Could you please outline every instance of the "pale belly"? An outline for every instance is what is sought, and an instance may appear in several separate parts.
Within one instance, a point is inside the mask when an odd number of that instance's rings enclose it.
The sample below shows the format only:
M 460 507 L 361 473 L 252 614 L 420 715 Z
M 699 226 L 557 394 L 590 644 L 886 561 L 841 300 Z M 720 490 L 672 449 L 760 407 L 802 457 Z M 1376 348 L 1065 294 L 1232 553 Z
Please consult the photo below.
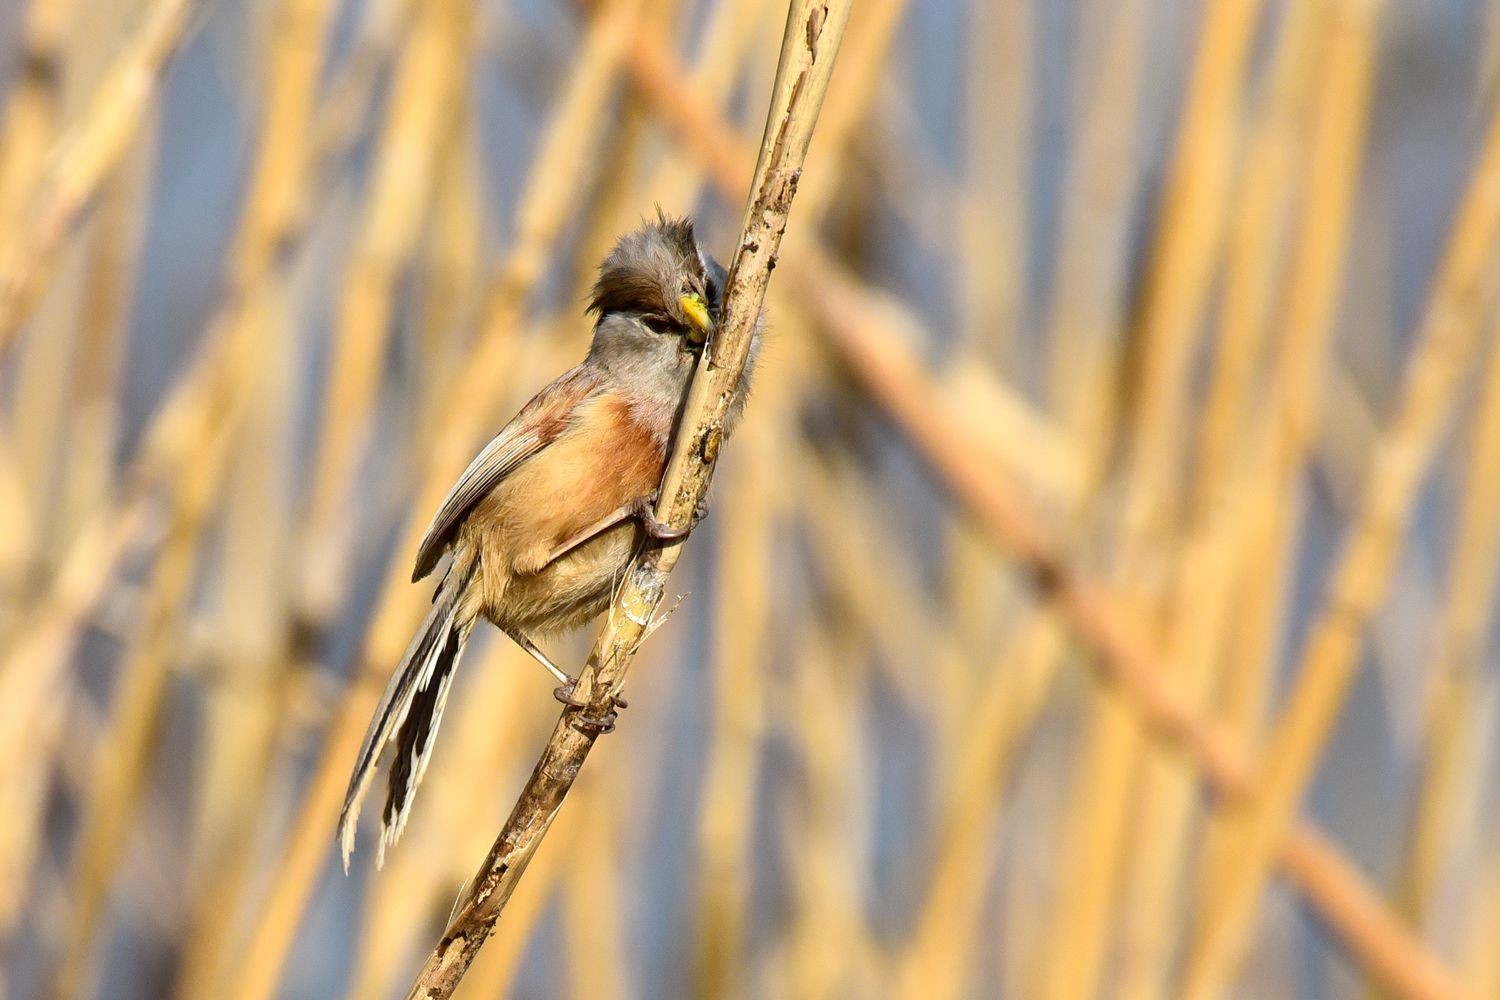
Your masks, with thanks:
M 566 553 L 536 573 L 511 575 L 505 566 L 502 552 L 481 553 L 480 571 L 485 598 L 480 612 L 498 627 L 518 630 L 532 637 L 578 629 L 605 610 L 643 535 L 635 523 L 627 520 Z

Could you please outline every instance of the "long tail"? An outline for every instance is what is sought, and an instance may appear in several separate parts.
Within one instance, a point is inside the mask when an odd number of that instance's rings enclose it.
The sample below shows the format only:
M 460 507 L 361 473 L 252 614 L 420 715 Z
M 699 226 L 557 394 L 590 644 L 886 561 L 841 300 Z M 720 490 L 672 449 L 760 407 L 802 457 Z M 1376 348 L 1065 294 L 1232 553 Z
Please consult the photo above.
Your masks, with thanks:
M 396 742 L 376 864 L 382 866 L 386 847 L 395 844 L 404 828 L 415 792 L 424 775 L 455 670 L 473 624 L 473 618 L 463 614 L 462 595 L 474 571 L 473 563 L 456 557 L 434 596 L 432 606 L 395 670 L 368 729 L 345 795 L 338 826 L 344 871 L 348 873 L 360 807 L 378 765 L 381 751 L 388 742 Z

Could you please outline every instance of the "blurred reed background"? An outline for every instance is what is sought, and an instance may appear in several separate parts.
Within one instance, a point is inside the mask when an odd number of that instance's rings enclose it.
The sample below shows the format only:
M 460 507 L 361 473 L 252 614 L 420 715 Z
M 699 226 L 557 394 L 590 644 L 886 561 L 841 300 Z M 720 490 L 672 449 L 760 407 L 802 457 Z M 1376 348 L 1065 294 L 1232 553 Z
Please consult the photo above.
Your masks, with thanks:
M 1500 554 L 1500 352 L 1494 343 L 1500 192 L 1500 6 L 1473 0 L 944 0 L 858 0 L 775 279 L 758 391 L 674 584 L 689 597 L 645 649 L 619 731 L 604 739 L 459 997 L 1500 997 L 1500 839 L 1496 816 L 1494 597 Z M 655 207 L 694 213 L 723 258 L 738 224 L 784 17 L 757 0 L 0 0 L 0 991 L 12 998 L 399 997 L 496 832 L 558 711 L 546 675 L 488 629 L 469 656 L 408 834 L 378 874 L 368 848 L 339 874 L 333 820 L 365 722 L 431 591 L 406 582 L 417 533 L 460 468 L 527 396 L 578 357 L 588 337 L 582 294 L 608 242 Z M 587 635 L 556 652 L 579 664 Z

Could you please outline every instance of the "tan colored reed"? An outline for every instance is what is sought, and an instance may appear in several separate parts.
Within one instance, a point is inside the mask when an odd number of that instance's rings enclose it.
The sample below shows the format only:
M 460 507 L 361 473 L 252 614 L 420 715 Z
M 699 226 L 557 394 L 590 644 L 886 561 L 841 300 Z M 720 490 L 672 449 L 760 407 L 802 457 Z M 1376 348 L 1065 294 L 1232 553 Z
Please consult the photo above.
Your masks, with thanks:
M 643 671 L 609 756 L 588 768 L 456 996 L 516 995 L 524 958 L 545 953 L 559 993 L 626 997 L 666 962 L 669 986 L 727 995 L 958 997 L 1002 982 L 1007 994 L 1208 995 L 1232 983 L 1253 940 L 1257 989 L 1287 989 L 1284 969 L 1315 946 L 1256 931 L 1273 868 L 1332 931 L 1330 950 L 1381 990 L 1414 997 L 1494 994 L 1498 890 L 1476 797 L 1492 776 L 1493 681 L 1477 666 L 1494 576 L 1494 349 L 1471 427 L 1442 451 L 1493 283 L 1494 139 L 1478 153 L 1393 421 L 1381 396 L 1403 368 L 1386 335 L 1394 198 L 1362 170 L 1368 87 L 1391 37 L 1374 0 L 1275 5 L 1215 0 L 1195 11 L 1196 67 L 1168 103 L 1179 121 L 1159 207 L 1142 131 L 1160 120 L 1159 22 L 1142 4 L 1086 3 L 1070 14 L 1069 51 L 1042 50 L 1046 4 L 980 4 L 962 13 L 961 141 L 940 150 L 906 77 L 926 65 L 901 32 L 928 12 L 898 0 L 856 4 L 782 258 L 756 397 L 697 543 L 714 607 L 691 600 L 651 649 L 695 635 L 688 616 L 709 613 L 708 704 L 683 706 L 675 672 Z M 120 909 L 177 952 L 176 996 L 274 996 L 330 860 L 332 814 L 366 715 L 427 596 L 404 575 L 414 532 L 456 471 L 524 395 L 577 356 L 588 328 L 577 303 L 606 244 L 651 209 L 740 203 L 754 163 L 744 117 L 769 86 L 779 16 L 748 0 L 629 0 L 592 4 L 575 41 L 549 13 L 533 76 L 482 64 L 538 24 L 483 5 L 379 0 L 363 6 L 349 46 L 333 46 L 328 0 L 282 0 L 250 14 L 247 38 L 205 40 L 251 117 L 239 227 L 212 316 L 123 464 L 119 458 L 129 342 L 146 192 L 177 165 L 152 160 L 160 75 L 193 26 L 193 2 L 32 0 L 0 143 L 0 345 L 8 347 L 0 465 L 0 885 L 0 947 L 34 932 L 57 995 L 82 995 Z M 356 943 L 344 996 L 383 996 L 412 973 L 550 725 L 542 676 L 499 641 L 473 650 L 408 837 L 347 913 Z M 1379 591 L 1399 585 L 1404 620 L 1437 623 L 1403 885 L 1386 900 L 1346 850 L 1297 815 L 1302 785 L 1324 756 Z M 663 759 L 700 711 L 707 751 L 693 766 L 697 850 L 679 860 L 687 935 L 669 958 L 633 950 L 641 884 Z M 1327 482 L 1351 542 L 1267 758 L 1260 751 L 1305 532 L 1299 497 L 1310 473 Z M 491 210 L 489 93 L 466 84 L 481 72 L 540 127 L 518 197 Z M 1427 463 L 1456 510 L 1441 585 L 1394 561 Z M 878 836 L 872 746 L 891 717 L 920 748 L 917 808 Z M 169 785 L 153 739 L 170 691 L 188 693 L 199 729 L 188 786 Z M 77 653 L 90 631 L 125 648 L 102 706 L 80 690 Z M 298 368 L 324 298 L 338 302 L 330 395 Z M 894 233 L 924 295 L 909 303 L 880 288 Z M 1039 117 L 1057 58 L 1072 60 L 1073 102 L 1061 123 Z M 44 821 L 54 800 L 82 806 L 78 840 L 50 845 Z M 1492 89 L 1495 17 L 1483 15 L 1474 103 Z M 1060 141 L 1068 171 L 1056 200 L 1033 198 Z M 900 875 L 876 885 L 877 841 L 896 837 Z M 1081 781 L 1067 778 L 1058 740 L 1092 747 Z M 409 317 L 401 381 L 386 373 L 389 337 Z M 494 268 L 483 257 L 495 215 L 515 220 Z M 322 656 L 359 646 L 348 687 Z M 347 154 L 368 139 L 377 165 L 367 185 Z M 310 390 L 313 455 L 293 446 Z M 390 565 L 373 563 L 374 537 L 395 526 Z M 539 290 L 558 287 L 560 314 L 535 317 Z M 1335 328 L 1359 335 L 1347 361 L 1333 348 Z M 1139 245 L 1145 301 L 1128 299 Z M 1059 668 L 1078 657 L 1100 667 L 1082 678 Z M 1408 653 L 1377 631 L 1375 656 Z M 1247 72 L 1257 31 L 1270 58 Z M 1209 886 L 1190 900 L 1185 871 Z
M 1061 561 L 1021 499 L 1003 481 L 967 462 L 967 447 L 955 429 L 960 426 L 912 359 L 886 345 L 882 352 L 871 351 L 868 331 L 879 328 L 878 314 L 863 302 L 857 286 L 835 283 L 833 268 L 824 266 L 819 275 L 827 327 L 870 388 L 901 421 L 934 468 L 963 499 L 993 538 L 1029 565 L 1057 600 L 1073 627 L 1097 649 L 1108 679 L 1130 698 L 1141 721 L 1161 739 L 1182 746 L 1222 794 L 1238 795 L 1248 787 L 1249 772 L 1221 729 L 1188 712 L 1165 683 L 1160 664 L 1132 617 L 1123 613 L 1108 593 Z M 1394 988 L 1413 996 L 1455 995 L 1450 975 L 1422 943 L 1410 937 L 1357 872 L 1313 829 L 1304 823 L 1282 845 L 1281 860 L 1337 932 Z
M 1474 768 L 1476 726 L 1485 697 L 1481 670 L 1485 640 L 1492 617 L 1500 555 L 1500 524 L 1492 515 L 1500 506 L 1500 351 L 1492 334 L 1488 363 L 1481 373 L 1480 400 L 1466 447 L 1465 489 L 1453 539 L 1440 638 L 1426 680 L 1428 687 L 1423 772 L 1418 782 L 1399 897 L 1407 914 L 1419 928 L 1430 924 L 1429 910 L 1452 846 L 1464 768 Z M 1470 779 L 1470 797 L 1479 793 L 1478 783 Z
M 180 45 L 199 6 L 194 0 L 157 0 L 147 8 L 136 33 L 115 60 L 81 119 L 60 137 L 45 157 L 46 166 L 26 198 L 24 224 L 8 227 L 0 242 L 0 349 L 7 347 L 35 304 L 62 241 L 112 171 L 127 152 L 151 106 L 165 64 Z
M 4 113 L 5 149 L 0 155 L 0 218 L 15 219 L 20 216 L 59 129 L 65 71 L 67 67 L 67 28 L 76 8 L 70 0 L 33 3 L 27 7 L 20 77 L 7 94 Z
M 1168 598 L 1166 649 L 1179 665 L 1179 692 L 1198 712 L 1205 709 L 1224 672 L 1226 636 L 1233 627 L 1233 603 L 1245 560 L 1263 558 L 1241 540 L 1247 504 L 1230 482 L 1234 444 L 1250 428 L 1249 408 L 1268 331 L 1267 313 L 1274 287 L 1273 254 L 1284 225 L 1290 182 L 1290 139 L 1305 110 L 1315 49 L 1313 37 L 1319 11 L 1310 4 L 1290 10 L 1280 29 L 1265 110 L 1248 132 L 1245 169 L 1238 183 L 1225 250 L 1222 326 L 1198 444 L 1200 467 L 1186 490 L 1187 517 Z M 1122 995 L 1149 997 L 1168 990 L 1181 928 L 1184 864 L 1197 803 L 1193 779 L 1160 753 L 1147 755 L 1137 807 L 1139 819 L 1122 919 L 1125 929 Z M 1244 665 L 1255 677 L 1232 677 L 1227 683 L 1249 689 L 1268 675 L 1268 658 Z M 1268 625 L 1265 637 L 1244 636 L 1243 646 L 1264 651 L 1275 631 Z M 1333 197 L 1333 192 L 1318 192 L 1312 197 Z
M 1038 62 L 1033 22 L 1040 8 L 1027 0 L 1004 4 L 979 4 L 971 7 L 966 60 L 966 87 L 970 95 L 965 120 L 964 176 L 955 202 L 955 227 L 963 247 L 960 334 L 984 358 L 1004 362 L 1015 358 L 1025 297 L 1024 278 L 1027 273 L 1025 219 L 1032 171 L 1027 154 L 1034 141 L 1032 77 Z M 1121 34 L 1131 34 L 1127 23 Z
M 783 838 L 790 861 L 795 916 L 787 922 L 781 968 L 788 996 L 832 999 L 881 991 L 879 948 L 861 912 L 858 869 L 868 862 L 869 841 L 857 820 L 868 791 L 852 778 L 860 755 L 860 731 L 865 714 L 859 710 L 857 675 L 846 669 L 854 650 L 842 650 L 828 641 L 809 636 L 798 643 L 799 662 L 775 703 L 785 706 L 792 737 L 798 748 L 804 771 Z
M 99 764 L 83 800 L 86 805 L 71 867 L 69 930 L 50 995 L 61 1000 L 83 996 L 90 986 L 92 946 L 116 869 L 129 843 L 118 832 L 129 827 L 147 784 L 155 736 L 160 724 L 164 691 L 175 647 L 177 623 L 190 594 L 200 551 L 199 538 L 217 498 L 223 464 L 229 453 L 228 442 L 222 435 L 211 450 L 199 452 L 192 473 L 181 478 L 173 495 L 166 536 L 148 588 L 136 647 L 124 664 L 110 728 L 101 739 Z
M 451 109 L 460 106 L 470 33 L 468 5 L 456 1 L 421 4 L 393 84 L 393 96 L 373 168 L 369 204 L 348 272 L 343 278 L 307 518 L 303 560 L 304 613 L 316 621 L 330 616 L 341 588 L 351 535 L 359 529 L 359 519 L 351 515 L 351 489 L 361 463 L 370 448 L 374 407 L 386 360 L 396 282 L 410 264 L 418 244 L 421 220 L 429 205 L 438 168 L 437 152 L 449 141 L 455 125 Z
M 774 477 L 777 455 L 785 453 L 774 410 L 751 417 L 735 445 L 738 462 L 727 467 L 719 512 L 723 523 L 734 526 L 719 536 L 724 588 L 715 605 L 717 643 L 712 706 L 713 740 L 709 748 L 697 841 L 698 852 L 695 925 L 700 929 L 695 950 L 694 990 L 701 995 L 730 996 L 743 993 L 747 965 L 745 931 L 752 885 L 750 876 L 752 843 L 769 709 L 762 665 L 772 655 L 774 632 L 769 604 L 774 590 L 771 560 L 776 521 L 772 495 L 758 486 Z M 770 405 L 787 400 L 773 385 Z
M 1271 310 L 1278 291 L 1277 249 L 1291 226 L 1292 196 L 1299 186 L 1295 169 L 1300 136 L 1305 132 L 1319 47 L 1319 7 L 1298 7 L 1282 29 L 1265 116 L 1256 128 L 1243 178 L 1228 255 L 1219 362 L 1215 365 L 1199 443 L 1201 471 L 1195 506 L 1200 517 L 1217 508 L 1233 490 L 1237 445 L 1254 426 L 1253 404 L 1263 390 L 1259 385 L 1272 337 Z M 1281 526 L 1288 516 L 1285 506 L 1265 503 L 1253 510 L 1245 532 L 1245 561 L 1233 586 L 1242 611 L 1242 624 L 1228 640 L 1221 667 L 1225 718 L 1247 747 L 1258 738 L 1283 611 L 1281 581 L 1285 579 L 1286 548 L 1292 542 Z
M 1500 128 L 1493 129 L 1460 213 L 1393 420 L 1378 442 L 1360 511 L 1331 577 L 1326 607 L 1310 633 L 1282 719 L 1270 741 L 1256 794 L 1234 820 L 1226 838 L 1221 872 L 1212 887 L 1188 974 L 1189 988 L 1210 996 L 1222 988 L 1243 947 L 1254 897 L 1269 868 L 1270 847 L 1294 811 L 1353 677 L 1363 626 L 1380 607 L 1400 547 L 1396 526 L 1406 521 L 1452 410 L 1453 394 L 1470 367 L 1468 360 L 1479 340 L 1479 308 L 1488 297 L 1484 264 L 1500 226 L 1500 185 L 1494 182 L 1500 151 Z M 1369 26 L 1356 23 L 1337 40 L 1355 49 L 1352 57 L 1369 72 Z M 1294 434 L 1310 434 L 1309 428 L 1294 425 Z

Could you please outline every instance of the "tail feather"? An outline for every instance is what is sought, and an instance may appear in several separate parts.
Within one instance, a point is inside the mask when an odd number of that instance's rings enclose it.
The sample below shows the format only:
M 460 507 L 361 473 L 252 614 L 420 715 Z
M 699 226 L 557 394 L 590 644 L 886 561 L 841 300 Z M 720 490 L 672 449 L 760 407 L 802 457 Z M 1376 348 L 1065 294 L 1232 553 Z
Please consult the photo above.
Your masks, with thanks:
M 414 694 L 409 711 L 395 738 L 396 750 L 388 777 L 387 797 L 382 816 L 382 834 L 377 855 L 377 868 L 382 867 L 386 846 L 394 846 L 405 827 L 416 791 L 425 775 L 457 664 L 467 640 L 467 629 L 458 625 L 450 628 L 435 656 L 430 674 Z
M 407 749 L 419 730 L 424 734 L 419 758 L 406 765 L 406 774 L 414 778 L 402 795 L 402 803 L 409 809 L 411 796 L 422 776 L 452 675 L 472 622 L 461 620 L 460 600 L 474 567 L 459 567 L 457 559 L 435 594 L 432 606 L 395 669 L 367 731 L 347 789 L 337 826 L 345 873 L 354 847 L 359 810 L 386 744 L 397 739 L 399 749 Z M 401 830 L 386 824 L 384 843 L 393 843 Z M 396 767 L 408 756 L 400 752 Z M 412 724 L 414 709 L 420 724 Z M 404 810 L 399 817 L 404 826 Z

